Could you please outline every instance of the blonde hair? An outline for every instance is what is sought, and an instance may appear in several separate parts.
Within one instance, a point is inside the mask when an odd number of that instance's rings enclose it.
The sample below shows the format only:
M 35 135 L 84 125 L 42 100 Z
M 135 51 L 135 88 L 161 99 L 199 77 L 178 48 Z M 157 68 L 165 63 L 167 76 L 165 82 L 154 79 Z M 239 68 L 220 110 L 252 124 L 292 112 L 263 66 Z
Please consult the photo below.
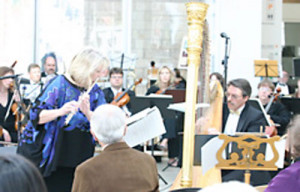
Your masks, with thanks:
M 87 89 L 91 86 L 92 82 L 91 76 L 100 65 L 102 69 L 107 68 L 109 65 L 109 60 L 98 52 L 98 51 L 88 48 L 90 49 L 85 49 L 80 52 L 76 55 L 75 55 L 70 64 L 68 72 L 73 81 L 81 87 L 83 87 Z
M 175 80 L 173 71 L 168 67 L 166 66 L 164 66 L 160 68 L 158 72 L 158 78 L 156 82 L 155 81 L 155 85 L 159 87 L 160 89 L 161 87 L 161 83 L 160 76 L 161 72 L 163 69 L 167 69 L 169 71 L 170 75 L 170 79 L 168 83 L 168 86 L 172 85 L 173 83 L 174 85 L 174 80 Z

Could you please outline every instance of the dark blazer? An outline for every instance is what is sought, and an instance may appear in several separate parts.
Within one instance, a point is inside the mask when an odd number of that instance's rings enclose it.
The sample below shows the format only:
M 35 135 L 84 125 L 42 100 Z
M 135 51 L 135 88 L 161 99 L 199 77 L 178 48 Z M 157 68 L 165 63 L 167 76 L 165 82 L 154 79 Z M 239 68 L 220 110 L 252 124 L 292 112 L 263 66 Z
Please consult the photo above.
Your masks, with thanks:
M 105 95 L 105 98 L 107 103 L 111 103 L 113 101 L 114 97 L 114 95 L 112 90 L 109 86 L 109 88 L 105 88 L 103 91 Z M 130 90 L 127 92 L 130 98 L 136 97 L 135 96 L 135 92 Z M 131 109 L 131 103 L 129 100 L 129 102 L 126 106 L 129 111 L 132 112 Z M 122 91 L 125 91 L 124 87 L 123 89 L 122 87 Z
M 285 134 L 287 125 L 289 124 L 291 116 L 291 114 L 286 108 L 283 104 L 277 101 L 275 102 L 273 102 L 268 112 L 268 113 L 273 121 L 275 121 L 273 122 L 281 125 L 278 128 L 277 126 L 278 134 L 279 135 L 281 136 Z
M 126 192 L 155 191 L 159 191 L 158 174 L 154 158 L 149 155 L 130 148 L 125 142 L 118 142 L 120 143 L 115 143 L 108 146 L 97 156 L 93 157 L 81 164 L 76 168 L 72 191 L 75 192 L 91 192 L 95 191 L 102 192 L 120 192 L 118 191 Z
M 253 107 L 246 102 L 245 106 L 242 112 L 241 112 L 236 132 L 258 132 L 260 131 L 260 127 L 261 125 L 265 126 L 266 125 L 266 121 L 262 112 Z M 229 110 L 226 103 L 223 106 L 223 115 L 222 128 L 222 132 L 224 132 L 225 127 L 229 114 Z

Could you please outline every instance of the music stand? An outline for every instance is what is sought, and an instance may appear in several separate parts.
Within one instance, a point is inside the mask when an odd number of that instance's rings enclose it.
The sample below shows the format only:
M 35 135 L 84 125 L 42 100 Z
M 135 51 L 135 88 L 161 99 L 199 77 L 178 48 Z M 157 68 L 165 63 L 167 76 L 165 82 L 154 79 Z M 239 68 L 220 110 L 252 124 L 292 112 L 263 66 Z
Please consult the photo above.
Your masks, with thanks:
M 286 108 L 293 114 L 291 115 L 300 114 L 300 109 L 299 107 L 300 103 L 300 99 L 298 98 L 289 98 L 283 97 L 280 99 L 282 104 L 286 106 Z
M 173 102 L 173 98 L 171 96 L 165 97 L 167 96 L 163 95 L 161 97 L 156 95 L 154 96 L 150 96 L 152 95 L 148 96 L 138 96 L 133 98 L 132 101 L 132 110 L 132 114 L 134 114 L 142 110 L 151 107 L 149 108 L 156 106 L 160 111 L 163 119 L 171 118 L 175 116 L 175 112 L 171 110 L 169 110 L 166 108 L 170 105 L 169 104 Z M 151 154 L 154 158 L 154 139 L 151 139 Z M 159 174 L 158 173 L 159 178 L 167 185 L 168 184 L 163 177 Z
M 278 77 L 278 61 L 274 60 L 254 60 L 255 77 Z

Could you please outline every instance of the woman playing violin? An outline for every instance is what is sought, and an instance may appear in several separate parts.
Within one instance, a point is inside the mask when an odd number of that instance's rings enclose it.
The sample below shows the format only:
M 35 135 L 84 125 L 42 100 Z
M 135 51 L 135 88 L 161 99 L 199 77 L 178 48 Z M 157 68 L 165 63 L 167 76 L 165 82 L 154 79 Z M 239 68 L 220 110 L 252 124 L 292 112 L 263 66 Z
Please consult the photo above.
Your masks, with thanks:
M 109 103 L 110 103 L 119 96 L 121 92 L 125 91 L 125 89 L 123 87 L 123 72 L 121 68 L 112 68 L 109 73 L 109 79 L 111 87 L 105 88 L 103 91 L 105 95 L 106 102 Z M 127 103 L 126 99 L 123 105 L 122 100 L 120 100 L 120 104 L 118 104 L 129 117 L 131 114 L 131 105 L 130 101 Z M 130 98 L 135 97 L 135 92 L 130 90 L 128 90 L 126 95 L 124 95 L 124 97 L 128 97 Z
M 178 144 L 176 139 L 177 135 L 176 124 L 176 119 L 174 118 L 172 119 L 164 119 L 164 123 L 166 130 L 166 134 L 163 135 L 159 147 L 163 149 L 167 149 L 168 151 L 168 155 L 169 159 L 168 163 L 173 166 L 177 166 L 177 162 L 175 158 L 178 157 Z M 150 95 L 151 93 L 158 94 L 164 94 L 167 89 L 171 89 L 174 88 L 174 75 L 171 69 L 166 66 L 163 66 L 163 67 L 159 69 L 158 75 L 158 79 L 156 83 L 148 89 L 146 95 Z
M 71 191 L 73 176 L 76 166 L 94 155 L 94 141 L 90 131 L 90 125 L 89 120 L 94 109 L 98 106 L 106 103 L 103 92 L 97 85 L 95 81 L 103 75 L 103 71 L 109 65 L 109 61 L 99 53 L 92 49 L 85 49 L 77 54 L 70 63 L 67 75 L 59 75 L 52 79 L 37 99 L 30 110 L 29 121 L 22 134 L 18 148 L 18 152 L 34 162 L 40 169 L 44 177 L 49 192 L 54 191 Z M 70 121 L 66 124 L 66 119 L 70 113 L 75 113 Z M 87 94 L 86 90 L 89 90 Z
M 11 89 L 11 85 L 13 84 L 13 80 L 12 78 L 9 78 L 1 80 L 0 81 L 0 130 L 2 127 L 2 134 L 3 132 L 1 139 L 2 140 L 10 142 L 17 142 L 17 131 L 15 128 L 15 121 L 16 119 L 14 114 L 10 107 L 11 100 L 16 100 L 16 101 L 20 98 L 16 96 L 15 96 L 14 92 Z M 0 77 L 11 76 L 9 75 L 14 75 L 14 72 L 12 68 L 7 67 L 3 66 L 4 67 L 0 67 Z M 5 117 L 8 112 L 8 116 L 5 120 Z
M 277 127 L 278 135 L 282 136 L 286 131 L 286 127 L 288 124 L 290 120 L 290 116 L 291 116 L 289 112 L 285 107 L 285 106 L 278 101 L 274 101 L 272 102 L 271 100 L 274 95 L 273 94 L 275 87 L 273 83 L 269 80 L 267 79 L 263 79 L 258 85 L 258 97 L 265 108 L 270 103 L 271 106 L 267 113 L 270 117 L 273 122 L 280 125 L 281 126 Z
M 149 88 L 146 94 L 147 95 L 152 94 L 150 93 L 155 93 L 159 94 L 164 93 L 167 89 L 171 89 L 174 84 L 174 75 L 170 68 L 166 67 L 168 66 L 163 66 L 163 67 L 159 69 L 158 75 L 158 79 L 157 80 L 154 84 L 154 85 Z

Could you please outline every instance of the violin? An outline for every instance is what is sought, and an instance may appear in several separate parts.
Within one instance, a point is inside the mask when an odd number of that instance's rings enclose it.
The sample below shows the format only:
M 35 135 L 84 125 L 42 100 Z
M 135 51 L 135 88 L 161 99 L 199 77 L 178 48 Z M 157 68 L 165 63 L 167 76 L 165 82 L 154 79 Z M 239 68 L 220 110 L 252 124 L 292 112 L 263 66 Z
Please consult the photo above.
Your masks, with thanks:
M 141 83 L 142 82 L 142 78 L 141 78 L 137 81 L 124 91 L 119 93 L 115 96 L 113 101 L 110 103 L 112 104 L 119 107 L 122 107 L 125 106 L 128 102 L 129 104 L 130 98 L 127 92 L 130 90 L 131 90 L 132 87 L 137 85 Z
M 154 94 L 163 94 L 169 89 L 175 85 L 177 84 L 172 84 L 168 86 L 165 90 L 160 89 Z

